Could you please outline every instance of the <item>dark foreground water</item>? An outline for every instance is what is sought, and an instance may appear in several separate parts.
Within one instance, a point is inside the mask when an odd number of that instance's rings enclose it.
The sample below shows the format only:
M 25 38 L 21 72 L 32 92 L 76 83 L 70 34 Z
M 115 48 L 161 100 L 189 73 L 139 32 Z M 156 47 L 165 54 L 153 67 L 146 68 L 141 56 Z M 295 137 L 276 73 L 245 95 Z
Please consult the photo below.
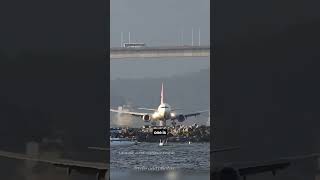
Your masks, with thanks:
M 209 180 L 209 159 L 210 143 L 170 143 L 169 141 L 168 146 L 158 146 L 158 143 L 140 143 L 142 144 L 123 147 L 120 146 L 116 147 L 111 147 L 111 170 L 110 174 L 112 180 L 129 178 L 133 180 L 137 179 L 141 180 L 146 179 L 154 179 L 152 180 L 160 179 L 175 180 L 186 179 Z

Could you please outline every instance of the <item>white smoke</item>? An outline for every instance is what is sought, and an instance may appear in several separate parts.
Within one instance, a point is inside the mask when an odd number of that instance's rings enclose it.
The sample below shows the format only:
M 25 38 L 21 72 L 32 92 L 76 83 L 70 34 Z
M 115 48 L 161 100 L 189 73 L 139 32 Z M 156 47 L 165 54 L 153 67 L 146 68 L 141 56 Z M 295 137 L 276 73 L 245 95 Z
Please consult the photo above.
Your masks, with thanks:
M 110 116 L 111 122 L 110 124 L 112 128 L 112 126 L 121 127 L 141 127 L 143 124 L 141 119 L 136 118 L 131 115 L 129 115 L 118 113 L 111 113 Z M 119 106 L 118 109 L 120 111 L 131 111 L 132 109 L 130 105 L 125 105 L 123 106 Z
M 111 121 L 111 125 L 118 126 L 129 126 L 129 127 L 133 126 L 133 121 L 134 121 L 133 117 L 132 117 L 129 115 L 120 115 L 116 114 L 112 116 Z

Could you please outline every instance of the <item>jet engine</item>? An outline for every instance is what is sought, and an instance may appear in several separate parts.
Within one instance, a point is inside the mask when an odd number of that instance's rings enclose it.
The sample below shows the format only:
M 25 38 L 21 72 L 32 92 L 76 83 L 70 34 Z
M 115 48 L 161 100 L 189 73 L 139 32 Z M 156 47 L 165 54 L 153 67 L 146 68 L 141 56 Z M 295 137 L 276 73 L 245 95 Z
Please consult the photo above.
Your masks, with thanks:
M 142 119 L 146 122 L 149 122 L 151 119 L 150 115 L 146 114 L 147 115 L 143 115 Z
M 240 178 L 239 174 L 237 170 L 231 167 L 225 167 L 221 168 L 213 170 L 213 171 L 212 175 L 213 179 L 220 180 L 239 180 Z
M 180 122 L 182 122 L 186 120 L 186 117 L 183 115 L 181 114 L 177 116 L 176 119 Z

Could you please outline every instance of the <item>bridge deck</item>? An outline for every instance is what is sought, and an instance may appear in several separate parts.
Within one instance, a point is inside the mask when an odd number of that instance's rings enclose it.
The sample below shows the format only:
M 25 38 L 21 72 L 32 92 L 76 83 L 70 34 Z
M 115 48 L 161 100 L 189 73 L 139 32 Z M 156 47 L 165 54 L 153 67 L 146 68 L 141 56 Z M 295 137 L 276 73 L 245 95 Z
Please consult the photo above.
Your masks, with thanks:
M 201 57 L 210 56 L 210 46 L 164 46 L 160 47 L 146 47 L 132 48 L 128 48 L 116 47 L 110 48 L 110 58 L 112 59 L 125 58 L 151 58 L 172 57 Z

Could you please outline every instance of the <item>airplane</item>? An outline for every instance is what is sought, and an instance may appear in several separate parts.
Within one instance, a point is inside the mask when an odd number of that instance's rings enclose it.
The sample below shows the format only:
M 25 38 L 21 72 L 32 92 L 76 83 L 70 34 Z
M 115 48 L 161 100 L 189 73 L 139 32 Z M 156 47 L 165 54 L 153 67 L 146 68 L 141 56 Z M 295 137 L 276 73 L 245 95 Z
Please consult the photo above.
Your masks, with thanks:
M 211 169 L 211 177 L 216 180 L 239 180 L 241 177 L 246 180 L 247 176 L 259 174 L 267 172 L 271 172 L 275 176 L 277 171 L 286 169 L 290 166 L 293 161 L 301 159 L 314 158 L 319 157 L 319 154 L 310 154 L 306 155 L 291 157 L 280 158 L 276 160 L 263 162 L 252 162 L 230 163 L 220 164 L 214 163 Z M 25 154 L 16 153 L 4 151 L 0 151 L 0 157 L 3 157 L 20 160 L 26 160 L 49 164 L 67 169 L 67 174 L 70 175 L 72 171 L 76 171 L 83 174 L 91 175 L 95 175 L 97 180 L 105 180 L 110 179 L 110 169 L 108 163 L 93 162 L 79 161 L 64 159 L 49 158 L 37 156 L 37 157 Z M 227 148 L 226 149 L 210 150 L 210 157 L 215 152 L 234 150 L 234 148 Z M 104 149 L 93 147 L 90 149 L 103 150 L 111 150 L 107 148 Z
M 219 164 L 215 162 L 210 168 L 211 170 L 211 177 L 216 180 L 239 180 L 242 176 L 244 180 L 246 180 L 246 176 L 270 172 L 275 176 L 277 171 L 286 169 L 290 166 L 292 162 L 300 159 L 315 158 L 319 157 L 320 154 L 314 153 L 310 154 L 292 157 L 285 157 L 270 161 L 258 162 L 241 162 L 225 163 Z M 96 180 L 105 180 L 110 179 L 110 171 L 109 164 L 105 162 L 96 162 L 82 161 L 67 159 L 52 158 L 37 156 L 28 155 L 26 154 L 3 151 L 0 150 L 0 157 L 8 158 L 12 159 L 21 160 L 33 161 L 35 162 L 49 164 L 58 167 L 67 169 L 67 174 L 71 176 L 71 173 L 75 171 L 84 174 L 91 175 L 95 175 Z M 239 148 L 236 147 L 231 147 L 227 148 L 214 149 L 210 150 L 210 156 L 213 157 L 213 153 L 235 150 Z M 162 107 L 168 107 L 167 104 L 163 103 L 163 86 L 162 84 L 161 99 L 161 104 L 158 109 L 160 109 L 163 115 L 171 111 L 166 110 Z M 90 147 L 88 148 L 90 149 L 107 151 L 111 150 L 108 148 Z M 184 116 L 197 114 L 198 116 L 199 112 L 197 113 L 182 115 Z M 147 114 L 139 114 L 144 116 Z M 155 113 L 159 113 L 157 110 Z
M 164 87 L 162 82 L 160 100 L 160 104 L 157 109 L 147 108 L 138 108 L 138 109 L 150 111 L 155 111 L 152 113 L 148 113 L 134 112 L 111 109 L 109 111 L 114 112 L 122 114 L 126 114 L 142 118 L 143 121 L 144 119 L 144 122 L 151 122 L 154 126 L 158 120 L 159 121 L 159 125 L 162 126 L 166 126 L 166 122 L 167 120 L 171 120 L 172 121 L 172 125 L 175 126 L 176 125 L 176 121 L 181 122 L 185 121 L 188 117 L 192 117 L 192 116 L 196 117 L 202 113 L 209 112 L 209 110 L 199 111 L 186 114 L 177 114 L 176 115 L 175 110 L 179 110 L 177 108 L 173 108 L 168 104 L 164 102 Z

